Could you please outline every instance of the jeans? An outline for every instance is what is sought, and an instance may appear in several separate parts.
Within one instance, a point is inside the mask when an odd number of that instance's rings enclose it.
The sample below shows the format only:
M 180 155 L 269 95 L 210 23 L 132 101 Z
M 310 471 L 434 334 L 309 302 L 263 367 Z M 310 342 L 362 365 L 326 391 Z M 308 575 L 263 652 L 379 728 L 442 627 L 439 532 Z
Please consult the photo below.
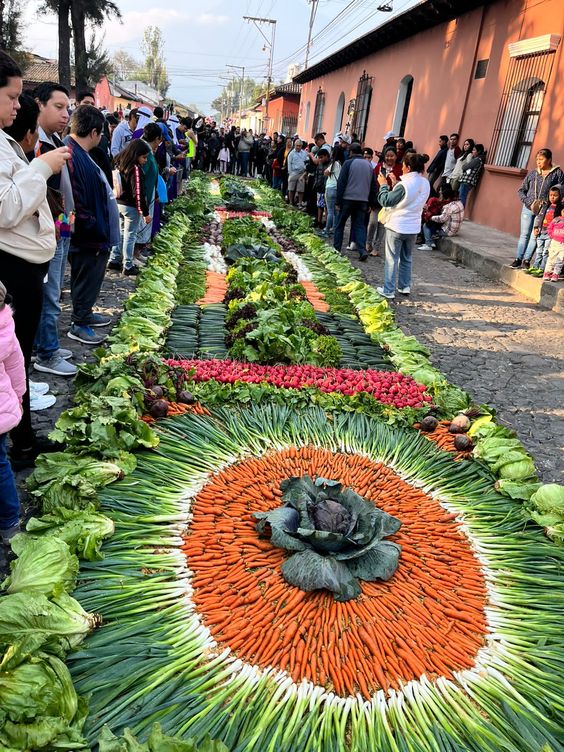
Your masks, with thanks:
M 133 267 L 134 250 L 137 234 L 140 227 L 141 217 L 136 207 L 132 207 L 121 204 L 118 204 L 121 222 L 121 246 L 115 246 L 112 250 L 110 261 L 116 263 L 121 263 L 124 259 L 124 266 L 129 269 Z
M 436 235 L 443 236 L 445 233 L 442 227 L 436 222 L 429 221 L 424 223 L 422 228 L 424 239 L 426 244 L 430 246 L 434 244 L 434 238 Z
M 345 226 L 349 217 L 351 217 L 351 238 L 354 238 L 360 258 L 366 255 L 365 242 L 366 244 L 366 233 L 365 216 L 367 208 L 367 202 L 357 201 L 353 201 L 344 199 L 338 216 L 334 234 L 334 248 L 340 252 L 342 246 Z
M 248 173 L 249 157 L 249 152 L 239 151 L 240 175 L 246 177 Z
M 7 456 L 6 445 L 7 434 L 0 434 L 0 529 L 5 530 L 12 527 L 18 523 L 19 519 L 20 507 L 18 495 L 14 476 L 10 462 Z
M 150 243 L 152 234 L 152 223 L 146 224 L 141 218 L 140 221 L 137 232 L 136 240 L 136 244 L 141 245 L 146 245 Z M 149 209 L 149 215 L 152 221 L 154 215 L 155 199 L 153 198 L 150 204 Z
M 93 251 L 71 246 L 69 255 L 71 270 L 71 295 L 73 307 L 72 316 L 72 323 L 78 326 L 89 326 L 89 321 L 92 313 L 92 309 L 98 297 L 104 278 L 109 254 L 108 250 Z
M 462 202 L 463 206 L 466 206 L 467 199 L 469 194 L 474 186 L 466 183 L 461 183 L 459 189 L 459 200 Z
M 336 213 L 335 209 L 336 199 L 336 186 L 325 189 L 325 199 L 327 215 L 325 230 L 326 234 L 332 233 L 336 223 Z
M 64 286 L 64 279 L 67 265 L 69 248 L 70 248 L 70 242 L 71 238 L 69 237 L 67 238 L 62 238 L 63 244 L 63 252 L 61 257 L 60 270 L 60 290 L 62 290 Z
M 281 190 L 283 181 L 282 175 L 274 175 L 272 179 L 272 188 L 275 190 Z
M 551 240 L 546 231 L 542 231 L 536 238 L 536 252 L 532 267 L 544 270 L 549 256 L 549 248 Z
M 389 295 L 394 295 L 396 286 L 396 276 L 399 263 L 399 273 L 397 281 L 397 288 L 402 289 L 410 287 L 411 280 L 412 255 L 415 245 L 417 234 L 400 234 L 388 228 L 386 230 L 386 246 L 384 276 L 384 292 Z
M 536 247 L 536 239 L 532 231 L 535 217 L 535 215 L 530 209 L 523 205 L 521 213 L 521 220 L 520 235 L 517 248 L 516 259 L 522 261 L 522 260 L 529 261 L 531 258 Z
M 43 300 L 43 281 L 48 272 L 49 262 L 34 264 L 0 250 L 0 279 L 11 295 L 14 312 L 15 333 L 23 353 L 26 370 L 27 389 L 22 401 L 23 415 L 19 424 L 10 433 L 13 448 L 18 450 L 29 449 L 34 443 L 35 437 L 31 422 L 28 374 L 35 337 L 40 319 Z
M 40 360 L 47 360 L 53 356 L 59 348 L 58 321 L 61 311 L 60 301 L 61 285 L 61 280 L 64 276 L 64 271 L 70 243 L 70 238 L 61 238 L 57 243 L 55 254 L 49 263 L 47 279 L 43 286 L 43 302 L 41 316 L 35 339 L 37 354 Z

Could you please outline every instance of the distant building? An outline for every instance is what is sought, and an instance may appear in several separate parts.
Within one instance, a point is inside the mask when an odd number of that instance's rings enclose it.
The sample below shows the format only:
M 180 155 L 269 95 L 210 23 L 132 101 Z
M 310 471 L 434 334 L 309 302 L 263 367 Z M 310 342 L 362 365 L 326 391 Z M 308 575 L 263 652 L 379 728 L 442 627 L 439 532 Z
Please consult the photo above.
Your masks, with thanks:
M 489 159 L 468 212 L 475 222 L 518 234 L 520 209 L 515 192 L 527 171 L 534 166 L 537 149 L 547 146 L 553 150 L 555 164 L 564 164 L 564 135 L 561 84 L 564 79 L 564 60 L 561 39 L 564 27 L 564 0 L 457 0 L 425 0 L 296 75 L 294 81 L 302 85 L 298 132 L 308 139 L 317 131 L 326 131 L 329 139 L 342 130 L 357 134 L 364 143 L 380 151 L 387 130 L 412 140 L 418 150 L 433 156 L 438 148 L 438 135 L 459 132 L 462 141 L 469 137 L 485 145 Z
M 58 60 L 47 58 L 31 53 L 26 53 L 25 60 L 22 65 L 23 77 L 23 89 L 26 91 L 32 91 L 38 84 L 48 82 L 59 82 L 58 65 Z M 71 68 L 71 89 L 70 94 L 71 100 L 75 95 L 75 83 L 74 72 Z
M 133 93 L 137 99 L 141 100 L 147 104 L 154 106 L 160 105 L 163 99 L 158 91 L 141 81 L 137 80 L 122 80 L 118 84 L 125 89 Z

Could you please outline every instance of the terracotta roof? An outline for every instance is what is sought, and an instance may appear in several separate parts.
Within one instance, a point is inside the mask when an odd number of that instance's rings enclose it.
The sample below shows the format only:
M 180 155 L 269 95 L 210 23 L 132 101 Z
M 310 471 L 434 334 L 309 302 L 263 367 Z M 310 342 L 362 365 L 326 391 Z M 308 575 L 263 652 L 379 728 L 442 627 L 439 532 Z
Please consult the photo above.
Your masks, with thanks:
M 294 77 L 292 81 L 302 84 L 339 69 L 393 44 L 412 37 L 421 32 L 453 19 L 482 6 L 488 5 L 495 0 L 423 0 L 421 2 L 344 47 L 319 62 L 314 64 Z
M 300 94 L 301 90 L 301 84 L 293 82 L 286 83 L 282 84 L 275 87 L 274 92 L 276 95 L 291 94 Z
M 46 82 L 58 82 L 59 78 L 58 71 L 58 63 L 56 59 L 49 59 L 30 53 L 27 57 L 27 63 L 22 64 L 24 81 L 35 84 Z M 75 82 L 74 74 L 71 69 L 71 82 L 73 86 Z

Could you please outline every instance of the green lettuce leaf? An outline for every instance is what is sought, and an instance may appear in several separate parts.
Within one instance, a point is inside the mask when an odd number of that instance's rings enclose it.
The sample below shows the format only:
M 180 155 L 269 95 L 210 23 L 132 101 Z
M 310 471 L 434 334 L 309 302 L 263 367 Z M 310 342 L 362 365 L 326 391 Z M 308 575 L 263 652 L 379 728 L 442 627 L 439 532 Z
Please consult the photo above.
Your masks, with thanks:
M 182 739 L 164 735 L 158 723 L 152 727 L 149 738 L 143 743 L 138 741 L 129 728 L 125 729 L 122 737 L 116 737 L 108 727 L 104 726 L 98 740 L 99 752 L 228 752 L 228 748 L 221 741 L 211 740 L 208 735 L 201 743 L 191 739 Z
M 50 596 L 55 596 L 65 591 L 74 590 L 79 567 L 78 560 L 64 541 L 54 537 L 35 538 L 27 534 L 21 533 L 12 538 L 12 549 L 18 558 L 11 563 L 11 572 L 2 585 L 3 589 L 12 594 L 20 592 L 31 593 L 38 593 Z
M 52 514 L 37 518 L 31 518 L 28 522 L 26 528 L 27 532 L 36 536 L 56 536 L 62 540 L 68 545 L 70 550 L 80 558 L 91 561 L 103 558 L 100 552 L 100 548 L 104 539 L 110 537 L 114 531 L 114 524 L 112 520 L 102 514 L 95 512 L 92 506 L 83 511 L 72 510 L 61 507 Z

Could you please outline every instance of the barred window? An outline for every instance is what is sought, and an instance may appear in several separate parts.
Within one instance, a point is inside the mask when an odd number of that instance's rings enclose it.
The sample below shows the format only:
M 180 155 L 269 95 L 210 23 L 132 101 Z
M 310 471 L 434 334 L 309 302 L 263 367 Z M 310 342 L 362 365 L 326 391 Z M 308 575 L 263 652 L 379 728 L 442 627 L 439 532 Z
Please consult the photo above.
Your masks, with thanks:
M 324 110 L 325 106 L 325 94 L 320 88 L 317 93 L 315 105 L 314 114 L 311 133 L 312 137 L 317 133 L 322 131 Z
M 360 143 L 364 142 L 371 101 L 373 77 L 367 75 L 365 70 L 362 76 L 359 80 L 352 124 L 351 129 L 351 133 L 357 134 Z
M 557 44 L 551 35 L 509 45 L 511 58 L 489 152 L 493 157 L 493 165 L 523 169 L 527 167 L 541 114 L 544 97 L 554 61 Z

